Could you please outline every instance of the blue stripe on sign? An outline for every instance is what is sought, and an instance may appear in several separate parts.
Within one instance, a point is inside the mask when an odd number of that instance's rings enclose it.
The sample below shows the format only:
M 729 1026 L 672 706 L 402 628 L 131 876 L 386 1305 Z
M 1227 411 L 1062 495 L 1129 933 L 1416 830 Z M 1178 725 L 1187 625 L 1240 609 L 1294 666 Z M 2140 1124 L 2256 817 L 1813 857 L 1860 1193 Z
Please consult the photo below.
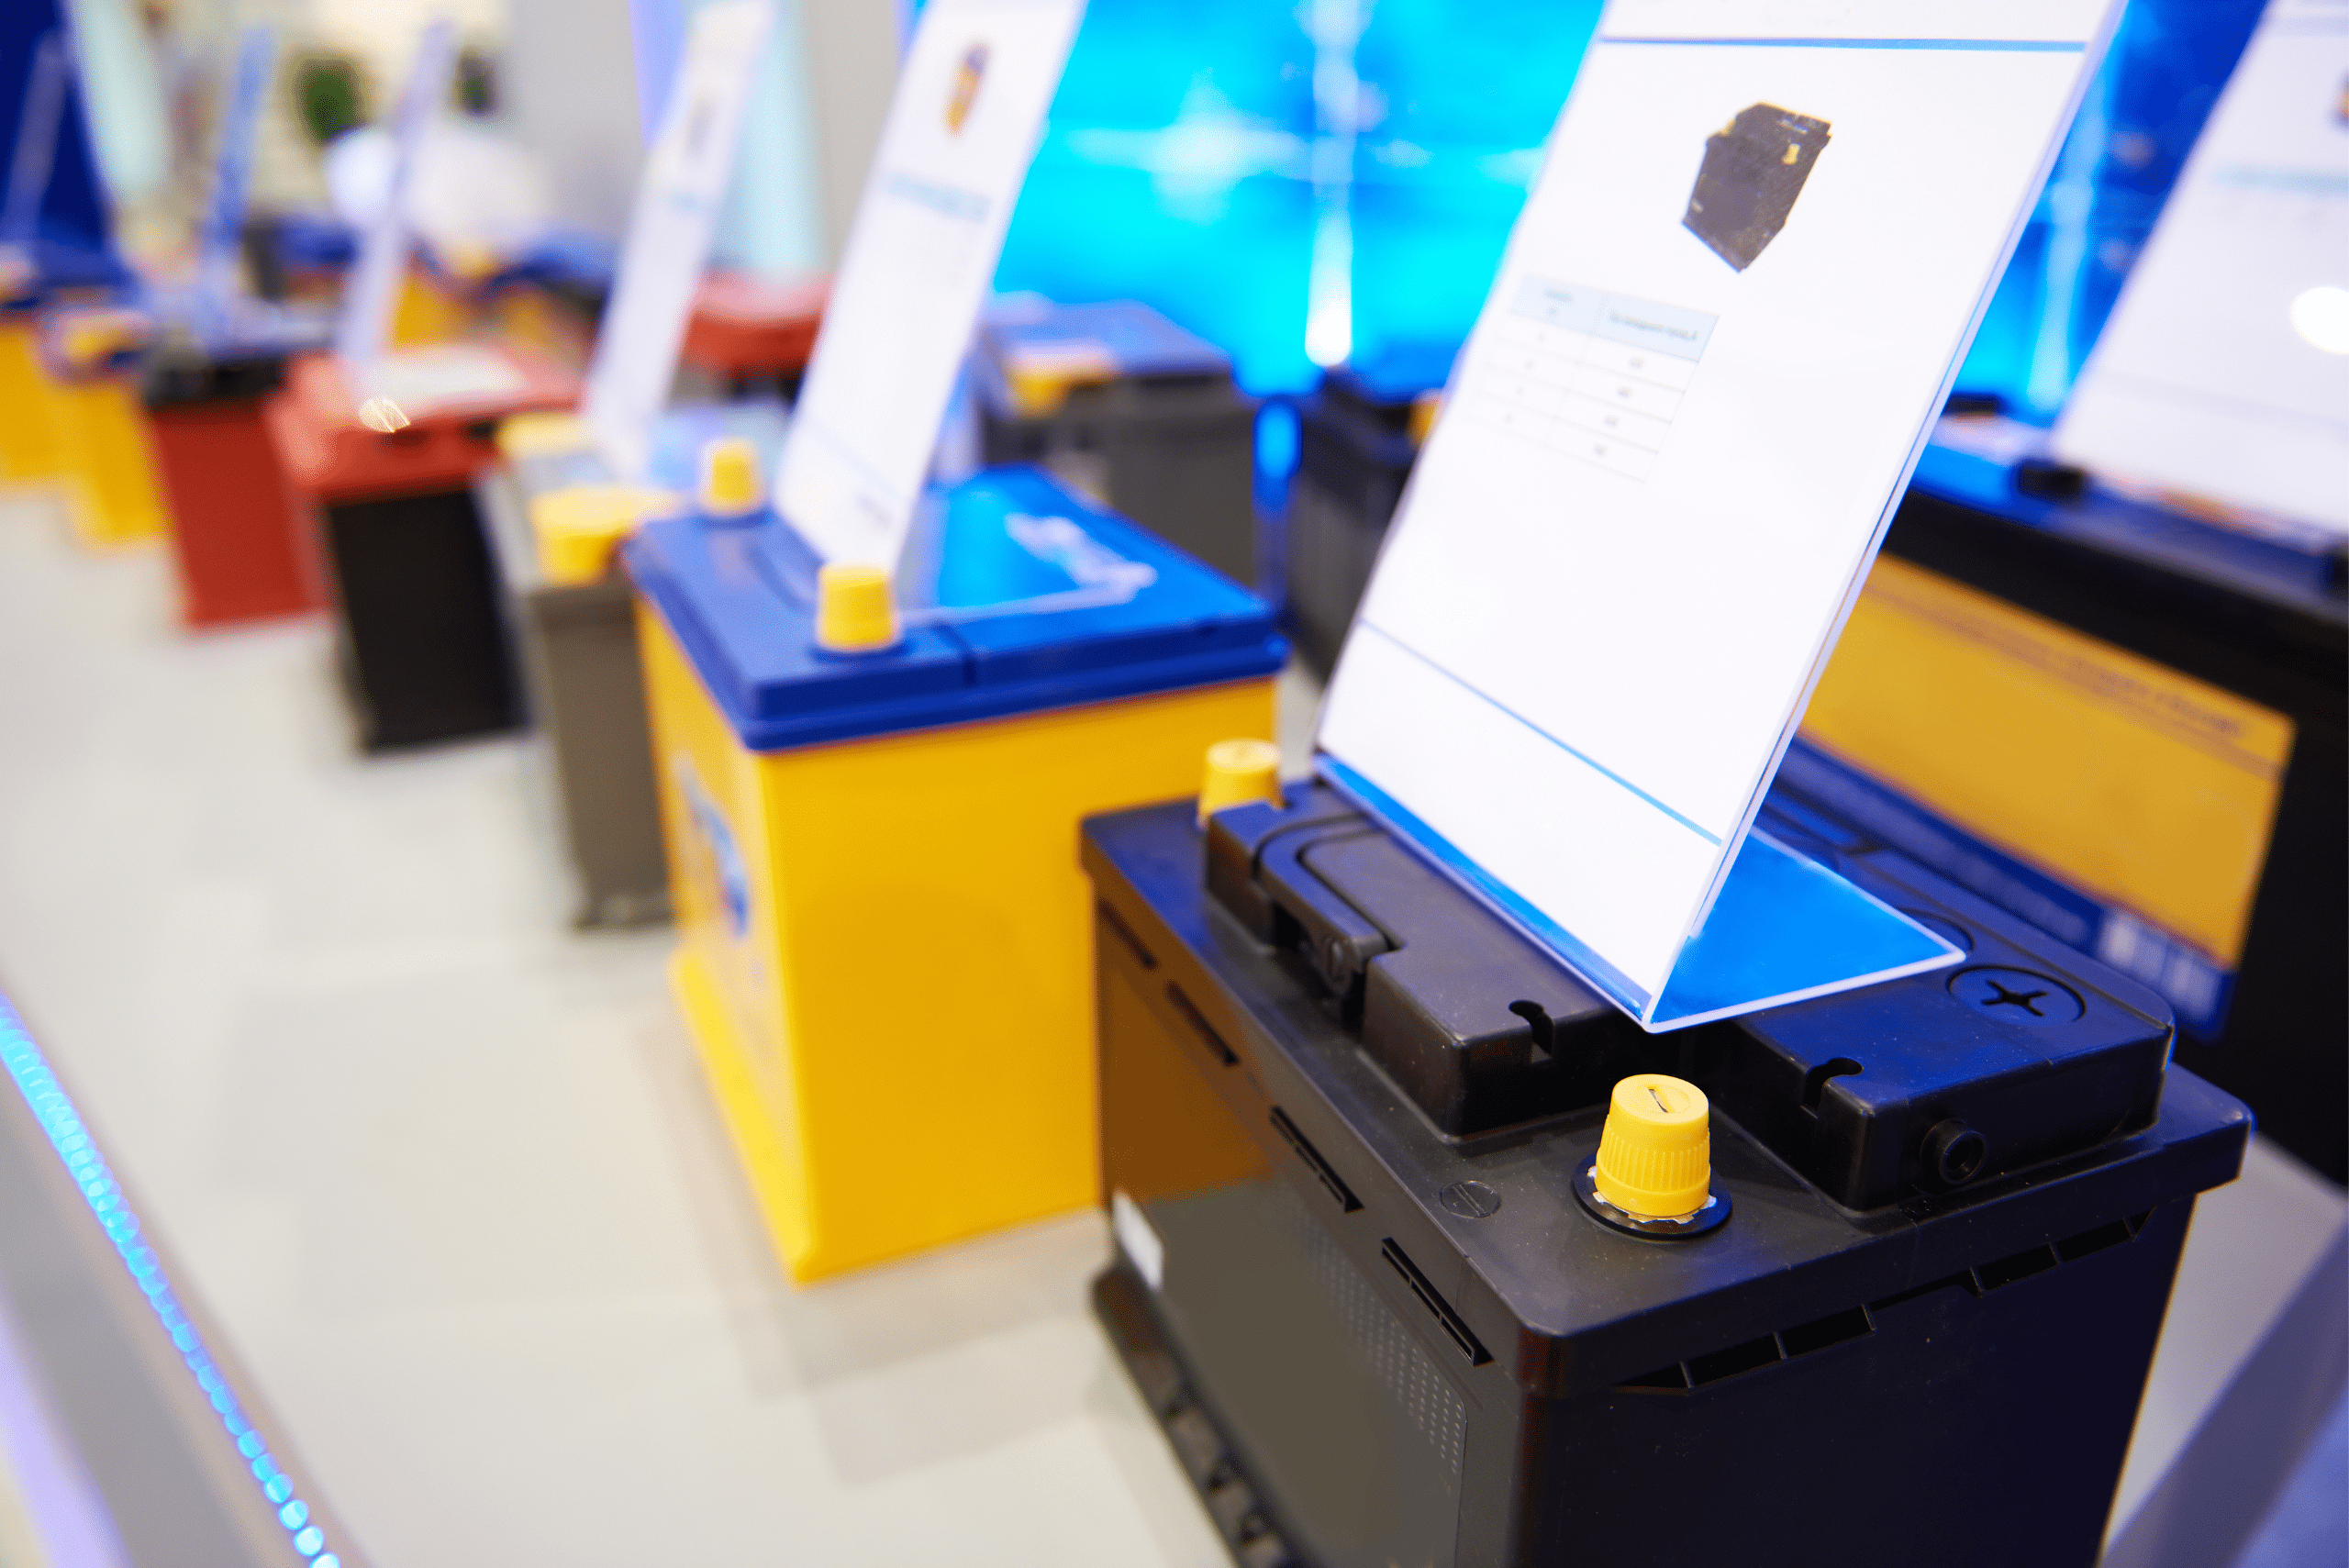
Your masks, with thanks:
M 1637 1018 L 1644 1019 L 1651 994 L 1508 885 L 1481 867 L 1412 812 L 1327 751 L 1316 755 L 1318 771 L 1336 790 L 1395 831 L 1398 838 L 1540 945 L 1544 946 L 1592 986 Z
M 1356 623 L 1472 695 L 1538 737 L 1568 754 L 1717 848 L 1723 840 L 1577 749 L 1549 733 L 1390 633 L 1364 618 Z

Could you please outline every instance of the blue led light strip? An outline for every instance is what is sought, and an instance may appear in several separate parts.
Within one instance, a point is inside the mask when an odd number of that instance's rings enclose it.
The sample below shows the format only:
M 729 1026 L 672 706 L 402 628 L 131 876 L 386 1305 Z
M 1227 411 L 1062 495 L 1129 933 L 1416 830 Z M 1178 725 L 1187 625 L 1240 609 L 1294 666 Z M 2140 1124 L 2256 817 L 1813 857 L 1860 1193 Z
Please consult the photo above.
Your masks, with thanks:
M 310 1520 L 308 1504 L 293 1495 L 293 1481 L 276 1464 L 262 1436 L 243 1412 L 226 1378 L 178 1301 L 154 1251 L 140 1240 L 140 1225 L 72 1103 L 7 998 L 0 995 L 0 1061 L 88 1206 L 243 1458 L 295 1548 L 315 1568 L 342 1568 L 338 1555 L 324 1550 L 324 1531 Z

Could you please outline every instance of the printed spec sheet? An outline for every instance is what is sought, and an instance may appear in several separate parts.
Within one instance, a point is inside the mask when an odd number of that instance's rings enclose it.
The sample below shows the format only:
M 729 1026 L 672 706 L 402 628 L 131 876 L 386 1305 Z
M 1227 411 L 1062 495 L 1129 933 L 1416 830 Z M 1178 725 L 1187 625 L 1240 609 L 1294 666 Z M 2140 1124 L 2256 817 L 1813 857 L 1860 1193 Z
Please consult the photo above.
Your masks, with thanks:
M 1491 899 L 1643 1020 L 1727 875 L 2020 226 L 2029 211 L 2119 8 L 2106 0 L 1619 0 L 1606 13 L 1395 524 L 1330 687 L 1319 736 L 1327 773 Z
M 2271 0 L 2168 198 L 2053 434 L 2057 455 L 2089 471 L 2349 535 L 2349 7 L 2332 0 Z
M 720 208 L 731 183 L 744 105 L 773 21 L 773 0 L 723 0 L 694 14 L 658 135 L 651 145 L 631 214 L 613 292 L 587 375 L 581 414 L 615 473 L 631 483 L 643 478 L 654 428 L 668 399 L 694 296 L 708 260 Z
M 777 506 L 784 516 L 825 559 L 896 565 L 959 372 L 1083 9 L 1082 0 L 935 0 L 922 11 L 847 243 L 777 474 Z

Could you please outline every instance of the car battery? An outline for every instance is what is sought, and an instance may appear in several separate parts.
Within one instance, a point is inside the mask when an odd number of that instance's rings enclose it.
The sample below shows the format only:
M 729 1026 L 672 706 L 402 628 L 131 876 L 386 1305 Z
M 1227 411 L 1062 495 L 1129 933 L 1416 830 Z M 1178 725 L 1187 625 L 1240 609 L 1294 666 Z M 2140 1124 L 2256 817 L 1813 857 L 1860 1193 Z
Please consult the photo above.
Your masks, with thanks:
M 57 383 L 43 363 L 38 299 L 28 296 L 0 306 L 0 406 L 8 412 L 0 434 L 0 483 L 15 485 L 50 485 L 62 479 L 67 468 Z
M 1035 469 L 1011 469 L 930 494 L 905 555 L 903 638 L 891 651 L 837 655 L 819 648 L 819 576 L 798 537 L 778 520 L 718 526 L 698 517 L 648 523 L 623 550 L 638 595 L 653 742 L 680 941 L 671 973 L 705 1067 L 785 1270 L 805 1282 L 1087 1205 L 1098 1190 L 1092 1040 L 1090 902 L 1074 854 L 1081 817 L 1169 795 L 1194 782 L 1201 748 L 1223 737 L 1271 735 L 1274 678 L 1287 652 L 1261 601 L 1135 526 L 1091 505 Z M 953 1015 L 942 1029 L 909 1020 L 934 1006 Z
M 361 403 L 331 354 L 306 355 L 288 363 L 284 385 L 270 398 L 262 415 L 279 461 L 305 504 L 317 509 L 337 622 L 339 661 L 363 750 L 375 751 L 495 732 L 515 727 L 523 717 L 494 558 L 472 490 L 473 476 L 497 460 L 497 424 L 513 412 L 569 406 L 578 395 L 574 378 L 517 350 L 467 343 L 390 356 L 378 375 L 384 391 Z
M 149 357 L 142 389 L 150 436 L 170 517 L 170 541 L 183 623 L 192 628 L 217 627 L 310 613 L 324 606 L 327 597 L 313 526 L 293 488 L 262 420 L 265 401 L 283 385 L 289 349 L 273 340 L 229 341 L 206 347 L 174 339 Z
M 2233 528 L 2085 485 L 2079 473 L 1998 455 L 1997 421 L 1946 419 L 1889 531 L 1886 548 L 1820 685 L 1782 778 L 2040 928 L 2163 993 L 2180 1024 L 2176 1060 L 2251 1104 L 2265 1133 L 2337 1183 L 2349 1177 L 2341 1106 L 2349 1095 L 2349 1010 L 2337 978 L 2349 927 L 2349 616 L 2341 593 L 2340 546 Z
M 39 356 L 48 382 L 57 482 L 63 485 L 73 535 L 86 547 L 101 550 L 152 543 L 168 532 L 164 503 L 139 398 L 140 365 L 155 325 L 144 310 L 117 303 L 54 305 L 39 317 Z
M 1761 829 L 1802 846 L 1966 950 L 1960 967 L 1670 1034 L 1646 1035 L 1554 960 L 1323 785 L 1197 818 L 1188 800 L 1088 821 L 1082 851 L 1096 899 L 1104 1181 L 1117 1259 L 1094 1287 L 1097 1311 L 1233 1552 L 1248 1567 L 1415 1564 L 2093 1564 L 2197 1194 L 2237 1173 L 2251 1120 L 2232 1097 L 2166 1062 L 2172 1024 L 2159 997 L 1795 799 L 1772 796 Z M 1710 1142 L 1683 1219 L 1641 1218 L 1605 1202 L 1601 1126 L 1644 1073 L 1671 1074 Z
M 495 337 L 517 343 L 565 366 L 584 369 L 592 357 L 595 337 L 614 284 L 616 250 L 612 241 L 587 231 L 555 229 L 546 232 L 486 282 L 484 287 L 486 312 Z
M 1421 444 L 1431 426 L 1455 347 L 1398 349 L 1374 367 L 1335 369 L 1300 406 L 1297 471 L 1291 481 L 1286 519 L 1286 587 L 1290 625 L 1301 657 L 1325 678 L 1331 672 Z
M 983 457 L 988 464 L 1037 463 L 1237 581 L 1254 584 L 1262 580 L 1252 487 L 1255 404 L 1233 384 L 1230 355 L 1140 303 L 1112 303 L 1045 308 L 1037 314 L 989 321 L 980 332 L 974 367 Z
M 697 287 L 680 349 L 681 387 L 729 401 L 769 395 L 788 401 L 795 398 L 814 347 L 829 294 L 829 278 L 814 272 L 772 277 L 723 270 L 708 273 Z
M 407 348 L 477 337 L 509 343 L 573 372 L 583 370 L 592 354 L 595 331 L 610 290 L 616 257 L 613 242 L 588 232 L 552 227 L 505 250 L 478 245 L 443 247 L 420 242 L 395 306 L 390 340 Z
M 301 302 L 329 303 L 340 299 L 345 278 L 357 255 L 359 239 L 353 229 L 330 214 L 296 210 L 261 210 L 249 215 L 240 232 L 241 251 L 247 275 L 257 296 L 273 303 Z
M 503 574 L 511 600 L 509 620 L 519 631 L 532 710 L 547 739 L 583 928 L 634 926 L 668 918 L 670 897 L 631 589 L 618 561 L 618 546 L 647 518 L 684 512 L 695 489 L 698 459 L 709 440 L 750 440 L 764 473 L 780 452 L 786 416 L 775 402 L 674 408 L 655 429 L 645 484 L 618 484 L 596 451 L 582 423 L 567 416 L 525 416 L 500 431 L 507 462 L 480 483 L 484 512 L 495 524 Z

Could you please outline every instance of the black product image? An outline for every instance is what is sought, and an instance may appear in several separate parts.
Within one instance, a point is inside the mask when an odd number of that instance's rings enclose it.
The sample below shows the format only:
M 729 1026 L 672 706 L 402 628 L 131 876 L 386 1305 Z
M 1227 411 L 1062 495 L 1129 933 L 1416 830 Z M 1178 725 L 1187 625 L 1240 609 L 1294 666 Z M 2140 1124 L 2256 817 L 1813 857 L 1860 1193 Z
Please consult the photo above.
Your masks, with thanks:
M 1830 122 L 1755 103 L 1707 139 L 1706 152 L 1683 221 L 1684 226 L 1740 272 L 1752 264 L 1783 228 L 1820 154 L 1830 139 Z
M 1104 1184 L 1119 1255 L 1095 1286 L 1096 1311 L 1243 1568 L 1521 1564 L 2093 1564 L 2197 1195 L 2237 1173 L 2250 1122 L 2238 1102 L 2165 1062 L 2172 1024 L 2156 996 L 1796 800 L 1774 795 L 1762 824 L 1965 948 L 1959 967 L 1653 1037 L 1327 788 L 1295 785 L 1283 805 L 1232 807 L 1198 829 L 1189 801 L 1091 819 L 1082 851 L 1096 895 Z M 1577 1201 L 1612 1084 L 1637 1071 L 1687 1078 L 1710 1098 L 1712 1186 L 1732 1201 L 1727 1221 L 1682 1240 L 1616 1230 Z

